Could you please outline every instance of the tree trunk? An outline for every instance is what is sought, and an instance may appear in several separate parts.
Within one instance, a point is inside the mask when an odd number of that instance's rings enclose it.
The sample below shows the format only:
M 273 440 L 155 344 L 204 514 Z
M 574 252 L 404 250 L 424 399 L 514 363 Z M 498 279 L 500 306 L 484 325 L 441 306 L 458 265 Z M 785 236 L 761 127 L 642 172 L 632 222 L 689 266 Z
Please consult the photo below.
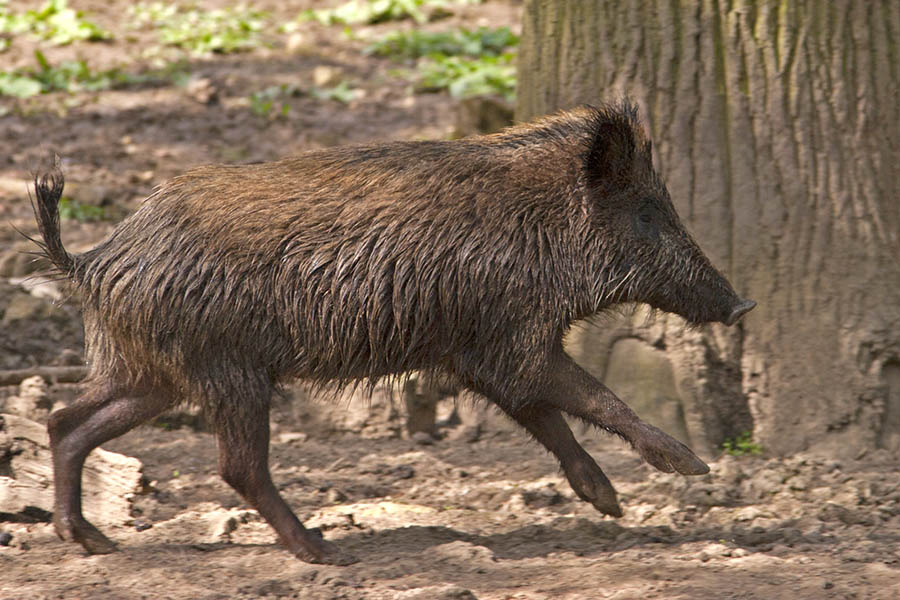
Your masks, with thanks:
M 578 104 L 614 100 L 626 94 L 637 101 L 654 142 L 656 159 L 681 216 L 715 264 L 730 277 L 739 293 L 760 303 L 733 332 L 716 325 L 688 333 L 670 316 L 655 324 L 614 324 L 612 333 L 593 327 L 575 334 L 570 347 L 593 372 L 613 380 L 617 339 L 635 337 L 643 354 L 661 347 L 672 374 L 675 399 L 683 407 L 688 436 L 708 453 L 740 429 L 752 425 L 756 439 L 775 453 L 790 453 L 816 444 L 855 453 L 864 448 L 900 449 L 900 105 L 900 1 L 738 0 L 654 1 L 532 0 L 525 3 L 516 117 L 520 120 Z M 664 388 L 654 383 L 644 397 Z

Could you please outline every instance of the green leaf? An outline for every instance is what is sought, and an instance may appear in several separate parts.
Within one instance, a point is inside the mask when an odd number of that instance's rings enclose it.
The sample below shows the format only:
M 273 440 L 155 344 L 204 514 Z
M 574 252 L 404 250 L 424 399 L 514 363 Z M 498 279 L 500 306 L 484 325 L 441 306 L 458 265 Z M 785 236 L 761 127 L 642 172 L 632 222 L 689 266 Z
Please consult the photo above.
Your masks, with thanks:
M 12 73 L 0 72 L 0 96 L 11 96 L 21 98 L 28 98 L 42 93 L 42 86 L 40 82 L 30 77 Z
M 141 3 L 131 9 L 136 26 L 150 25 L 157 30 L 161 41 L 165 44 L 176 46 L 199 55 L 214 53 L 230 53 L 248 50 L 260 45 L 259 35 L 265 22 L 267 13 L 242 6 L 230 7 L 223 9 L 206 11 L 196 10 L 181 11 L 175 6 L 168 6 L 157 3 L 147 4 Z

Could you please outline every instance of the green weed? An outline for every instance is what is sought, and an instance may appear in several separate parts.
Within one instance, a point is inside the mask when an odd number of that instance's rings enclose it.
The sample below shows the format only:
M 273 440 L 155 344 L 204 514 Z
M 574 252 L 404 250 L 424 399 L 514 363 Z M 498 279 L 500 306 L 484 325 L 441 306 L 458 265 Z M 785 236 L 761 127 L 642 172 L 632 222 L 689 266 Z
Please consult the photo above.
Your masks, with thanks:
M 131 10 L 135 26 L 150 26 L 157 30 L 162 43 L 178 47 L 195 54 L 226 53 L 244 51 L 257 47 L 261 44 L 259 37 L 266 20 L 266 13 L 243 6 L 237 6 L 208 11 L 196 10 L 181 11 L 176 5 L 156 2 L 136 4 Z
M 15 72 L 0 72 L 0 96 L 9 96 L 21 98 L 28 98 L 40 94 L 43 90 L 42 83 L 30 76 Z
M 26 98 L 40 94 L 56 91 L 66 91 L 70 92 L 103 90 L 108 89 L 116 83 L 127 79 L 119 70 L 92 71 L 84 60 L 63 62 L 55 66 L 50 65 L 44 54 L 35 50 L 35 57 L 39 68 L 21 69 L 11 72 L 0 72 L 0 95 L 12 96 L 20 98 Z
M 127 73 L 117 68 L 100 71 L 92 70 L 85 60 L 65 61 L 52 66 L 41 51 L 35 50 L 36 68 L 19 69 L 11 72 L 0 72 L 0 96 L 11 96 L 21 98 L 27 98 L 43 93 L 62 91 L 73 93 L 85 91 L 99 91 L 131 85 L 148 84 L 174 80 L 180 76 L 184 68 L 181 63 L 172 63 L 163 69 L 142 74 Z
M 86 204 L 82 204 L 68 197 L 64 196 L 59 200 L 59 214 L 61 219 L 66 220 L 75 220 L 81 222 L 93 222 L 109 220 L 109 215 L 104 207 Z
M 54 45 L 66 45 L 80 40 L 94 41 L 110 39 L 112 34 L 93 23 L 84 19 L 82 11 L 77 11 L 68 7 L 67 0 L 49 0 L 39 10 L 29 10 L 19 14 L 14 14 L 9 11 L 7 0 L 0 2 L 0 33 L 10 33 L 14 34 L 25 33 L 33 35 Z
M 519 38 L 506 27 L 494 29 L 482 27 L 472 31 L 465 29 L 442 32 L 428 32 L 415 29 L 410 31 L 394 31 L 366 47 L 367 53 L 399 59 L 415 59 L 433 54 L 452 55 L 463 55 L 472 57 L 489 56 L 496 56 L 504 52 L 507 48 L 519 44 Z
M 131 26 L 134 28 L 139 28 L 147 26 L 158 27 L 173 19 L 179 11 L 179 5 L 161 2 L 140 2 L 128 8 L 128 13 L 131 18 Z
M 453 96 L 459 98 L 482 95 L 499 95 L 510 101 L 515 97 L 516 73 L 513 53 L 505 53 L 498 56 L 487 56 L 475 58 L 435 55 L 419 63 L 417 90 L 428 92 L 447 90 Z
M 302 12 L 298 18 L 300 20 L 312 20 L 327 25 L 341 24 L 345 25 L 354 24 L 375 24 L 392 21 L 411 19 L 421 24 L 451 14 L 447 9 L 449 2 L 445 0 L 350 0 L 349 2 L 332 9 L 309 10 Z
M 29 75 L 40 84 L 42 92 L 61 91 L 75 92 L 80 91 L 95 91 L 109 89 L 123 77 L 119 70 L 92 71 L 84 60 L 62 62 L 56 66 L 51 65 L 42 52 L 36 51 L 35 56 L 40 69 L 30 71 Z
M 338 85 L 330 88 L 312 88 L 309 93 L 313 97 L 323 100 L 334 100 L 346 104 L 358 96 L 358 90 L 351 88 L 347 81 L 341 81 Z
M 757 455 L 761 454 L 763 450 L 762 446 L 752 441 L 752 432 L 746 431 L 732 439 L 726 439 L 722 446 L 725 453 L 734 456 Z
M 286 117 L 289 113 L 290 109 L 290 105 L 286 102 L 281 101 L 281 99 L 290 96 L 296 95 L 298 91 L 295 87 L 285 84 L 266 88 L 250 95 L 250 106 L 251 112 L 257 116 L 267 118 L 274 116 Z M 280 103 L 280 107 L 277 113 L 272 112 L 279 107 Z

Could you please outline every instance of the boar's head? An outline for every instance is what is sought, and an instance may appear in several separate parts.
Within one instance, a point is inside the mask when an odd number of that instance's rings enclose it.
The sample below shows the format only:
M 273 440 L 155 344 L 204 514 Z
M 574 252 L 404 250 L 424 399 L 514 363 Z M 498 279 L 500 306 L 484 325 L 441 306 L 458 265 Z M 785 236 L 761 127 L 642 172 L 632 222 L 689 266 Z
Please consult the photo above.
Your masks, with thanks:
M 718 321 L 728 325 L 734 324 L 757 303 L 737 296 L 729 281 L 718 272 L 686 230 L 676 212 L 667 189 L 652 164 L 651 145 L 638 121 L 635 107 L 626 102 L 623 106 L 595 110 L 595 128 L 589 151 L 584 155 L 585 191 L 584 201 L 595 249 L 596 295 L 602 308 L 619 302 L 642 302 L 661 310 L 678 314 L 692 324 Z

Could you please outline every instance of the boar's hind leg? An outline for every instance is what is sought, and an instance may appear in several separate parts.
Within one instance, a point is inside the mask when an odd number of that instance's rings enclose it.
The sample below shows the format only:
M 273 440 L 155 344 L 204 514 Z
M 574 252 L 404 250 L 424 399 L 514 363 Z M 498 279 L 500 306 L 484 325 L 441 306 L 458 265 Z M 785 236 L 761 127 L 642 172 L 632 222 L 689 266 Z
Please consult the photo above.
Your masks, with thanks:
M 597 426 L 617 434 L 628 440 L 648 463 L 663 472 L 677 472 L 686 475 L 706 474 L 710 468 L 685 445 L 658 429 L 644 422 L 623 402 L 606 387 L 579 367 L 563 350 L 559 349 L 551 362 L 548 372 L 549 385 L 546 399 L 557 408 Z
M 82 470 L 86 457 L 97 446 L 123 434 L 143 422 L 159 414 L 171 404 L 172 398 L 169 394 L 155 393 L 127 394 L 111 385 L 94 385 L 72 405 L 51 414 L 48 424 L 48 430 L 53 461 L 55 504 L 53 521 L 56 532 L 63 540 L 79 542 L 90 554 L 103 554 L 115 551 L 116 545 L 83 517 L 81 498 Z
M 539 442 L 556 456 L 573 490 L 583 500 L 590 503 L 602 513 L 617 517 L 622 516 L 622 511 L 617 501 L 615 490 L 606 476 L 590 455 L 579 444 L 559 411 L 536 405 L 529 405 L 516 412 L 507 411 L 509 415 L 527 430 Z
M 344 565 L 357 561 L 351 555 L 340 552 L 334 545 L 324 540 L 315 532 L 305 528 L 279 494 L 272 481 L 268 466 L 269 432 L 269 394 L 264 394 L 264 399 L 243 397 L 226 399 L 218 404 L 215 419 L 217 437 L 220 474 L 275 530 L 283 544 L 296 556 L 305 562 Z

